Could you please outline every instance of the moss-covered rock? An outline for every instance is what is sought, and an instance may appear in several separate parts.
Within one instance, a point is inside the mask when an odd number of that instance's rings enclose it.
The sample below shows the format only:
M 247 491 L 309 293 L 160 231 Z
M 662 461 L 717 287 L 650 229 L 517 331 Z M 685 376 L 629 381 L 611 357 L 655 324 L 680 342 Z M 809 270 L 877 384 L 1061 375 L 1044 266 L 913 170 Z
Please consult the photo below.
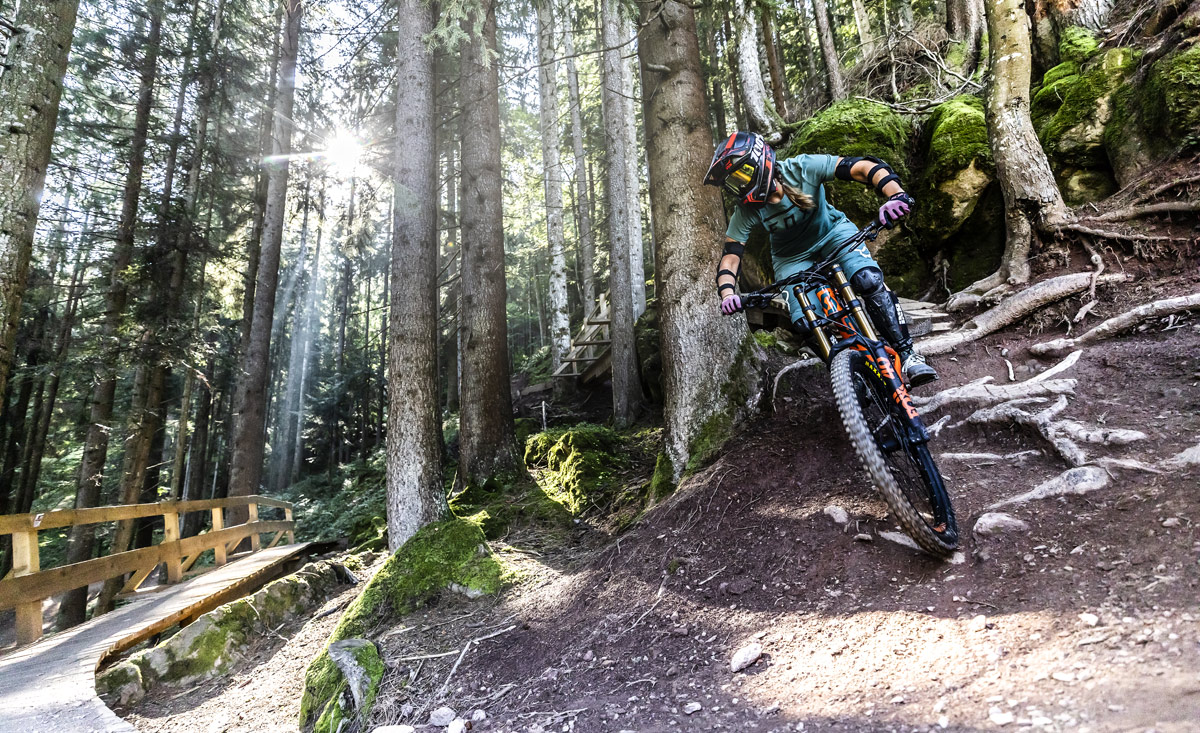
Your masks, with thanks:
M 651 480 L 648 489 L 648 500 L 649 504 L 655 504 L 673 492 L 676 485 L 674 479 L 675 472 L 669 455 L 664 451 L 659 453 Z
M 516 442 L 519 448 L 523 448 L 529 437 L 538 432 L 539 428 L 539 422 L 533 418 L 516 418 L 514 421 L 514 433 Z
M 957 233 L 943 244 L 943 255 L 947 263 L 946 286 L 950 292 L 956 292 L 996 271 L 999 265 L 1005 244 L 1005 224 L 1003 216 L 1003 196 L 998 183 L 993 183 L 983 193 L 973 211 Z
M 898 229 L 887 232 L 888 236 L 879 238 L 876 246 L 875 257 L 886 276 L 887 286 L 903 297 L 916 297 L 926 287 L 931 275 L 928 263 L 928 257 L 921 245 L 917 235 L 905 230 Z M 918 211 L 922 204 L 919 199 Z
M 1159 60 L 1153 65 L 1148 83 L 1153 101 L 1161 100 L 1161 104 L 1153 108 L 1158 112 L 1151 120 L 1152 131 L 1165 135 L 1172 146 L 1187 149 L 1200 149 L 1200 42 L 1192 46 Z
M 567 428 L 553 429 L 537 434 L 528 441 L 525 454 L 525 464 L 531 468 L 539 469 L 539 483 L 550 497 L 561 504 L 573 515 L 579 515 L 590 506 L 605 507 L 612 501 L 612 490 L 617 488 L 614 472 L 626 463 L 620 454 L 621 436 L 607 427 L 584 423 Z
M 98 695 L 109 707 L 130 705 L 140 700 L 145 696 L 147 689 L 140 667 L 129 661 L 125 661 L 111 667 L 96 677 L 96 690 Z
M 318 705 L 321 699 L 325 700 L 321 714 L 313 727 L 314 733 L 337 733 L 343 728 L 343 721 L 352 719 L 365 720 L 371 711 L 385 670 L 385 666 L 374 644 L 363 639 L 347 639 L 330 644 L 327 651 L 333 665 L 324 678 L 315 682 L 311 690 L 306 686 L 305 694 L 313 696 L 310 705 Z
M 221 606 L 204 615 L 155 647 L 140 651 L 125 662 L 114 666 L 97 676 L 97 691 L 120 699 L 138 695 L 132 686 L 134 682 L 145 692 L 162 683 L 184 686 L 227 673 L 239 656 L 239 651 L 253 635 L 264 633 L 313 608 L 328 597 L 338 585 L 338 576 L 332 561 L 309 564 L 299 572 L 271 582 L 252 595 Z M 139 670 L 136 681 L 131 667 Z
M 919 203 L 913 221 L 926 242 L 940 242 L 955 233 L 972 213 L 981 195 L 994 178 L 994 162 L 988 140 L 988 133 L 983 103 L 978 97 L 963 95 L 936 106 L 925 126 L 926 162 L 919 184 L 913 189 Z
M 1059 57 L 1061 61 L 1081 64 L 1093 57 L 1100 50 L 1100 42 L 1094 31 L 1080 27 L 1067 27 L 1059 33 Z
M 806 153 L 822 153 L 846 156 L 875 156 L 887 161 L 904 180 L 909 174 L 908 153 L 912 127 L 909 121 L 885 105 L 865 100 L 846 100 L 835 104 L 802 123 L 782 157 Z M 855 182 L 834 181 L 826 185 L 831 202 L 855 222 L 862 223 L 873 217 L 879 206 L 878 197 L 872 189 Z
M 1114 48 L 1104 52 L 1082 67 L 1080 74 L 1062 76 L 1049 88 L 1043 88 L 1034 100 L 1040 111 L 1051 107 L 1050 95 L 1062 100 L 1052 114 L 1042 114 L 1037 119 L 1039 137 L 1057 173 L 1065 168 L 1104 169 L 1110 167 L 1104 147 L 1104 130 L 1113 116 L 1113 94 L 1124 84 L 1136 65 L 1138 52 L 1129 48 Z
M 347 639 L 366 638 L 385 618 L 401 616 L 411 612 L 443 590 L 453 586 L 483 594 L 497 593 L 510 575 L 487 545 L 480 524 L 481 518 L 455 518 L 425 526 L 389 558 L 346 611 L 330 637 L 330 644 Z M 340 688 L 338 667 L 327 651 L 323 651 L 310 665 L 306 674 L 299 721 L 301 729 L 308 731 L 325 715 L 329 702 Z

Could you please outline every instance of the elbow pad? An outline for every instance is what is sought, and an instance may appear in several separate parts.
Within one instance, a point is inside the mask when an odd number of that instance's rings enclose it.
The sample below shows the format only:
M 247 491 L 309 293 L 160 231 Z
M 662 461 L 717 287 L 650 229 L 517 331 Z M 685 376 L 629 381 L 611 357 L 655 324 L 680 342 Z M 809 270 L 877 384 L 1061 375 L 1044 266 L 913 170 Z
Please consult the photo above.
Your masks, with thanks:
M 853 166 L 865 158 L 854 156 L 841 157 L 835 169 L 835 177 L 840 180 L 849 181 L 853 180 L 851 172 Z
M 739 242 L 727 240 L 723 249 L 722 257 L 729 255 L 735 255 L 739 257 L 743 256 L 745 249 L 745 245 Z

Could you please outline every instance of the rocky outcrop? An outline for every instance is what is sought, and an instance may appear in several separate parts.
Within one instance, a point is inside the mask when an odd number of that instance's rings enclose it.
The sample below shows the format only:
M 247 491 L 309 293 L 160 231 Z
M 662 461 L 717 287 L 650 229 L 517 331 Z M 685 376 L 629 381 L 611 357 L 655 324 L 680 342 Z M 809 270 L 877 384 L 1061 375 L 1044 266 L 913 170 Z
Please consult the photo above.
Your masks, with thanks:
M 306 678 L 306 690 L 313 689 L 314 695 L 326 701 L 313 728 L 314 733 L 336 733 L 343 729 L 346 721 L 365 719 L 372 707 L 386 667 L 379 655 L 377 647 L 371 642 L 360 638 L 355 638 L 333 642 L 327 649 L 327 654 L 332 663 L 322 669 L 323 675 L 319 678 Z
M 108 704 L 127 705 L 139 699 L 155 686 L 162 683 L 184 686 L 225 674 L 237 660 L 240 650 L 253 635 L 271 632 L 292 619 L 311 610 L 330 596 L 339 586 L 338 563 L 323 561 L 308 565 L 296 573 L 269 583 L 253 595 L 224 605 L 205 614 L 173 636 L 154 647 L 141 651 L 97 676 L 98 695 Z

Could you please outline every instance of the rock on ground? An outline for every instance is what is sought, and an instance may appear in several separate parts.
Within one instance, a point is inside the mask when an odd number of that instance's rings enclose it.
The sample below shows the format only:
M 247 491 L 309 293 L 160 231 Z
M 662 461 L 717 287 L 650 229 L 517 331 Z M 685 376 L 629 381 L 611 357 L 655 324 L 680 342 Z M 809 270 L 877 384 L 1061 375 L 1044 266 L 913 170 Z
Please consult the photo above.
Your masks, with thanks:
M 753 665 L 762 656 L 763 650 L 763 646 L 755 641 L 738 649 L 732 657 L 730 665 L 733 672 L 739 672 Z
M 982 515 L 978 518 L 974 526 L 974 531 L 977 536 L 992 536 L 1012 532 L 1027 532 L 1030 527 L 1026 522 L 1006 513 L 998 512 L 990 512 Z

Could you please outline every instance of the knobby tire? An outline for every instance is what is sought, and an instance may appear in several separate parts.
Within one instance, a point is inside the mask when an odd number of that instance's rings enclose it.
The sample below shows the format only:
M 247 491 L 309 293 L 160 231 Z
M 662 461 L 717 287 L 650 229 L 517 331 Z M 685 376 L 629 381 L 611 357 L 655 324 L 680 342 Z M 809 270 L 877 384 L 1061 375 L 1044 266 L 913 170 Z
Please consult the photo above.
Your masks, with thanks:
M 830 370 L 833 392 L 846 432 L 873 484 L 881 494 L 903 529 L 926 552 L 939 557 L 948 557 L 957 549 L 958 540 L 954 514 L 937 468 L 926 445 L 908 445 L 893 451 L 919 479 L 920 486 L 912 487 L 924 493 L 918 502 L 927 505 L 918 507 L 903 490 L 875 436 L 861 404 L 854 373 L 859 372 L 860 383 L 876 390 L 888 406 L 892 401 L 881 392 L 887 389 L 883 382 L 869 372 L 865 353 L 854 349 L 846 349 L 837 354 L 831 363 Z M 920 514 L 929 512 L 943 510 L 947 520 L 939 530 Z M 910 480 L 907 484 L 918 483 Z

